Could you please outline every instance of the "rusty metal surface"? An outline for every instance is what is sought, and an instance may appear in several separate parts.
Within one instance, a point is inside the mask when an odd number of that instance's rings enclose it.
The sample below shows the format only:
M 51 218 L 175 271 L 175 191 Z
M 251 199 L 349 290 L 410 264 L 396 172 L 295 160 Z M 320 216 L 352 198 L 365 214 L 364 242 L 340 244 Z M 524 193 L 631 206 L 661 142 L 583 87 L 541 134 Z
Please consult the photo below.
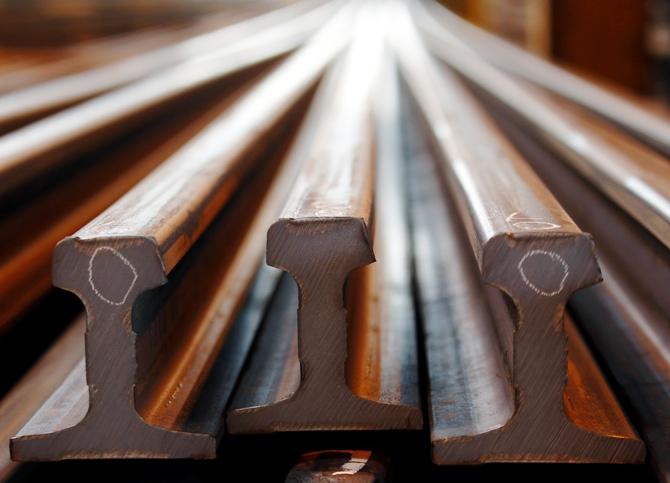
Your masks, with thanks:
M 670 409 L 669 387 L 670 373 L 670 327 L 668 323 L 670 309 L 667 304 L 667 287 L 670 282 L 670 252 L 627 215 L 608 202 L 605 197 L 570 169 L 553 153 L 525 133 L 519 125 L 512 122 L 500 105 L 488 104 L 500 124 L 580 225 L 592 233 L 596 241 L 604 282 L 575 295 L 568 304 L 581 326 L 614 376 L 618 388 L 632 410 L 629 415 L 640 431 L 648 446 L 652 465 L 663 482 L 670 478 L 670 430 L 668 416 Z
M 339 482 L 362 483 L 382 483 L 387 481 L 389 458 L 382 454 L 367 450 L 328 450 L 306 453 L 301 456 L 296 464 L 290 471 L 285 479 L 285 483 L 335 483 Z
M 520 147 L 532 146 L 527 159 L 580 225 L 586 227 L 596 238 L 598 253 L 607 252 L 607 257 L 643 296 L 662 313 L 670 314 L 670 301 L 667 296 L 667 287 L 670 283 L 670 261 L 668 257 L 668 248 L 634 218 L 611 203 L 607 196 L 599 192 L 596 187 L 573 170 L 562 159 L 561 153 L 553 150 L 541 141 L 530 144 L 526 136 L 519 137 L 518 120 L 499 102 L 484 92 L 478 92 L 505 131 Z M 651 167 L 666 160 L 660 159 L 653 153 L 638 144 L 624 133 L 618 133 L 587 114 L 574 119 L 586 130 L 596 130 L 602 132 L 612 143 L 630 156 Z M 573 186 L 579 187 L 578 193 L 589 201 L 577 204 L 567 194 Z M 551 168 L 552 176 L 565 181 L 561 184 L 544 173 Z M 551 155 L 555 165 L 550 165 L 542 160 Z
M 666 245 L 670 245 L 670 166 L 660 160 L 650 163 L 645 163 L 613 143 L 593 129 L 584 129 L 588 121 L 579 120 L 554 103 L 550 103 L 535 90 L 525 88 L 513 79 L 482 60 L 460 39 L 445 32 L 442 41 L 429 37 L 429 45 L 434 53 L 463 75 L 507 105 L 525 120 L 526 126 L 552 146 L 563 153 L 563 159 L 583 176 L 588 179 Z
M 452 38 L 446 31 L 463 39 L 473 51 L 473 55 L 481 56 L 494 65 L 510 74 L 521 77 L 542 86 L 586 107 L 628 130 L 659 149 L 670 156 L 670 128 L 668 120 L 624 98 L 594 84 L 518 47 L 463 20 L 436 2 L 422 1 L 416 11 L 418 17 L 431 37 L 451 44 Z
M 45 406 L 12 443 L 13 458 L 24 460 L 107 457 L 214 457 L 226 398 L 219 391 L 201 391 L 246 292 L 264 250 L 263 234 L 279 213 L 296 173 L 293 161 L 283 162 L 283 154 L 290 139 L 286 137 L 325 66 L 343 44 L 334 41 L 348 18 L 339 16 L 318 36 L 246 92 L 221 115 L 110 208 L 78 232 L 58 244 L 54 258 L 54 283 L 73 292 L 83 300 L 88 312 L 86 390 L 64 387 L 53 412 Z M 208 397 L 208 417 L 199 421 L 197 397 Z M 251 179 L 246 175 L 265 151 L 270 157 Z M 221 379 L 220 383 L 231 389 L 231 382 Z M 109 372 L 110 361 L 114 361 L 114 372 Z M 243 179 L 246 189 L 238 190 Z
M 140 132 L 116 146 L 111 146 L 102 153 L 90 156 L 78 165 L 77 171 L 55 177 L 49 188 L 34 195 L 26 195 L 27 200 L 19 200 L 12 204 L 10 212 L 2 212 L 0 226 L 0 304 L 3 308 L 0 318 L 0 333 L 6 331 L 22 313 L 51 289 L 51 273 L 52 251 L 57 242 L 80 228 L 110 205 L 195 135 L 224 110 L 242 90 L 240 84 L 249 80 L 247 75 L 227 83 L 221 94 L 207 92 L 187 97 L 184 101 L 168 109 L 168 116 L 156 122 L 143 124 Z
M 475 434 L 452 432 L 450 426 L 460 412 L 492 410 L 490 399 L 499 400 L 498 396 L 486 393 L 483 401 L 465 399 L 461 408 L 457 404 L 439 419 L 433 418 L 434 461 L 441 464 L 498 461 L 538 461 L 629 462 L 642 461 L 645 446 L 635 437 L 613 397 L 597 400 L 603 411 L 588 410 L 594 419 L 579 419 L 562 402 L 567 389 L 567 339 L 561 323 L 564 306 L 572 292 L 601 280 L 591 237 L 582 233 L 455 77 L 432 61 L 409 22 L 395 44 L 405 78 L 419 118 L 439 162 L 438 171 L 453 194 L 460 218 L 465 227 L 482 281 L 503 293 L 489 291 L 491 312 L 496 330 L 514 389 L 514 411 L 510 414 L 508 397 L 503 396 L 504 407 L 487 426 L 489 430 Z M 441 409 L 450 408 L 449 390 L 460 378 L 446 380 L 446 393 L 434 394 L 433 398 L 441 402 Z M 618 424 L 593 424 L 597 414 L 611 414 Z M 460 337 L 452 346 L 452 351 L 463 350 L 470 344 Z M 463 254 L 457 252 L 448 256 L 453 265 Z M 499 367 L 494 351 L 491 367 Z M 617 429 L 622 433 L 613 437 L 611 432 Z M 425 289 L 433 290 L 434 281 Z
M 667 159 L 585 107 L 502 73 L 474 52 L 488 41 L 418 1 L 335 2 L 304 0 L 277 11 L 277 0 L 241 4 L 234 17 L 213 15 L 180 27 L 88 43 L 71 50 L 35 52 L 31 59 L 0 51 L 0 73 L 18 67 L 37 93 L 53 80 L 95 90 L 90 99 L 0 138 L 0 349 L 8 377 L 0 388 L 0 480 L 118 479 L 200 481 L 254 477 L 264 481 L 472 481 L 601 478 L 646 479 L 645 450 L 660 480 L 669 481 L 670 337 Z M 111 68 L 149 58 L 140 79 L 123 80 Z M 55 340 L 83 303 L 87 314 Z M 652 136 L 636 118 L 629 123 L 647 143 Z M 53 346 L 29 373 L 27 367 L 55 339 Z M 51 262 L 55 284 L 71 293 L 49 289 Z M 110 77 L 97 86 L 95 80 L 108 66 Z M 517 59 L 503 44 L 501 58 Z
M 253 30 L 246 35 L 241 32 L 239 38 L 235 41 L 170 68 L 37 121 L 3 136 L 0 142 L 0 194 L 4 194 L 47 168 L 55 168 L 73 153 L 96 144 L 121 130 L 128 130 L 146 113 L 166 102 L 223 77 L 280 56 L 296 48 L 312 33 L 321 26 L 325 15 L 334 11 L 312 10 L 260 31 Z M 332 40 L 335 47 L 339 45 L 339 40 Z
M 517 438 L 489 440 L 506 431 L 514 431 L 514 419 L 520 417 L 515 408 L 527 398 L 527 404 L 539 404 L 523 388 L 513 383 L 501 345 L 501 326 L 494 321 L 508 309 L 489 288 L 488 294 L 477 274 L 476 263 L 463 233 L 458 240 L 448 241 L 462 228 L 453 203 L 442 194 L 444 187 L 434 180 L 439 177 L 429 153 L 415 154 L 413 201 L 415 247 L 420 300 L 423 307 L 430 383 L 431 433 L 434 461 L 439 464 L 503 461 L 603 461 L 620 462 L 642 461 L 645 446 L 638 439 L 570 321 L 565 320 L 567 360 L 562 368 L 563 378 L 545 384 L 560 390 L 553 401 L 547 403 L 563 413 L 574 427 L 570 441 L 561 441 L 564 420 L 556 433 L 557 421 L 546 407 L 538 417 L 522 414 Z M 454 447 L 467 446 L 471 451 L 452 452 Z M 536 357 L 532 364 L 542 366 L 543 358 Z M 524 346 L 514 345 L 515 358 Z M 528 441 L 522 437 L 530 432 L 536 436 Z M 574 432 L 582 432 L 581 442 Z M 545 372 L 539 368 L 536 377 Z
M 256 350 L 226 420 L 231 433 L 250 433 L 284 431 L 367 429 L 418 429 L 422 425 L 416 386 L 416 361 L 412 353 L 414 326 L 406 275 L 407 255 L 402 239 L 406 226 L 396 209 L 397 178 L 386 173 L 383 177 L 386 186 L 376 195 L 374 190 L 375 138 L 373 120 L 373 82 L 378 74 L 381 37 L 367 37 L 360 23 L 349 51 L 334 69 L 319 94 L 310 118 L 311 129 L 304 131 L 294 154 L 305 159 L 302 170 L 282 215 L 268 232 L 267 262 L 291 274 L 300 289 L 297 319 L 299 369 L 294 355 L 295 345 L 291 330 L 277 327 L 294 325 L 289 312 L 274 311 L 272 333 L 277 334 L 276 348 L 268 341 L 267 349 Z M 380 159 L 379 170 L 393 170 L 398 158 Z M 374 261 L 372 238 L 380 249 L 379 266 L 362 267 Z M 399 232 L 399 245 L 393 245 L 391 234 Z M 395 147 L 385 144 L 379 149 L 386 154 Z M 385 143 L 392 143 L 388 133 L 383 133 Z M 377 205 L 385 208 L 373 211 L 373 199 Z M 384 119 L 384 129 L 389 129 L 389 119 Z
M 83 316 L 72 322 L 68 328 L 23 377 L 17 384 L 0 402 L 0 481 L 6 481 L 16 470 L 19 464 L 10 460 L 9 441 L 28 421 L 65 379 L 74 367 L 84 358 L 84 344 L 85 319 Z

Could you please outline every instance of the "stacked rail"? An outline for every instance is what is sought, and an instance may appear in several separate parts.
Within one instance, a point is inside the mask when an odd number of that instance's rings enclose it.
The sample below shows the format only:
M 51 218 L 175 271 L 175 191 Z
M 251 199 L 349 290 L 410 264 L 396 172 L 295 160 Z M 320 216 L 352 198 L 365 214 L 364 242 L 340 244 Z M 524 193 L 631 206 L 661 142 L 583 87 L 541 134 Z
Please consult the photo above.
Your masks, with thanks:
M 191 25 L 99 41 L 21 68 L 0 87 L 0 285 L 0 340 L 29 322 L 31 312 L 55 295 L 52 285 L 75 294 L 84 313 L 63 323 L 62 334 L 0 402 L 0 479 L 10 479 L 22 462 L 105 459 L 226 459 L 238 444 L 262 447 L 269 435 L 295 449 L 286 481 L 387 481 L 403 464 L 401 454 L 415 441 L 425 442 L 422 474 L 446 471 L 452 466 L 500 462 L 642 464 L 648 459 L 660 480 L 670 481 L 670 372 L 667 288 L 670 284 L 670 166 L 667 159 L 667 122 L 651 113 L 475 29 L 438 5 L 427 2 L 347 3 L 304 0 L 280 9 L 267 2 Z

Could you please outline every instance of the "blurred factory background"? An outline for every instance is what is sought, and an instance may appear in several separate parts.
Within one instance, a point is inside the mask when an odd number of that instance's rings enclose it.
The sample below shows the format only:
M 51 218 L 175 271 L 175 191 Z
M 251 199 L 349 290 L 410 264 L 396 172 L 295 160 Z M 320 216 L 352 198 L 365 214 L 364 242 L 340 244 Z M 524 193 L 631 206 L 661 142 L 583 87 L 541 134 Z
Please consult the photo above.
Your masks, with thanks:
M 501 36 L 539 55 L 549 58 L 594 80 L 621 86 L 640 94 L 658 97 L 667 103 L 670 99 L 670 1 L 664 0 L 443 0 L 442 3 L 477 25 Z
M 537 54 L 554 60 L 596 80 L 617 85 L 640 94 L 654 96 L 670 102 L 670 0 L 441 0 L 444 4 L 475 24 L 514 42 Z M 202 15 L 225 11 L 229 7 L 239 7 L 246 2 L 240 0 L 1 0 L 0 5 L 0 43 L 3 50 L 54 47 L 88 39 L 159 26 L 163 27 L 183 25 Z M 276 5 L 289 2 L 268 2 Z

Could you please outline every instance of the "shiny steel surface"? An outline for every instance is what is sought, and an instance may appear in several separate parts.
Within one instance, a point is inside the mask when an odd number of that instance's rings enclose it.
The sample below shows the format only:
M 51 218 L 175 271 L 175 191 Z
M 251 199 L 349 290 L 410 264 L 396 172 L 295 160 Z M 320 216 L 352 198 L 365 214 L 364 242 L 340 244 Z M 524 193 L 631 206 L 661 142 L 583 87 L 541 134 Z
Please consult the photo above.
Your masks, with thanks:
M 525 89 L 511 78 L 486 62 L 460 39 L 444 30 L 439 39 L 427 35 L 428 44 L 434 53 L 463 75 L 507 105 L 526 121 L 527 125 L 556 149 L 562 151 L 566 162 L 597 186 L 615 202 L 655 235 L 665 246 L 670 246 L 670 166 L 666 163 L 641 164 L 638 159 L 630 157 L 595 131 L 580 129 L 581 123 L 573 123 L 573 118 L 561 109 L 555 109 L 534 90 Z
M 605 406 L 604 413 L 617 414 L 619 435 L 612 436 L 590 420 L 585 428 L 561 403 L 567 390 L 566 335 L 562 326 L 562 312 L 568 297 L 577 290 L 601 280 L 591 237 L 581 232 L 465 88 L 452 73 L 439 67 L 422 44 L 418 33 L 406 15 L 395 19 L 405 18 L 403 29 L 393 38 L 401 67 L 420 124 L 426 131 L 445 184 L 453 194 L 460 217 L 466 228 L 483 282 L 502 291 L 512 308 L 501 302 L 492 305 L 493 316 L 510 371 L 515 396 L 513 416 L 502 426 L 480 434 L 466 434 L 434 440 L 433 460 L 439 464 L 502 461 L 639 461 L 643 456 L 643 445 L 635 436 L 613 398 L 589 401 L 596 406 Z M 467 413 L 471 405 L 488 404 L 485 398 L 468 402 L 461 410 Z M 443 420 L 433 420 L 433 426 L 449 425 L 455 416 L 450 415 Z M 450 401 L 448 394 L 440 394 L 440 400 Z

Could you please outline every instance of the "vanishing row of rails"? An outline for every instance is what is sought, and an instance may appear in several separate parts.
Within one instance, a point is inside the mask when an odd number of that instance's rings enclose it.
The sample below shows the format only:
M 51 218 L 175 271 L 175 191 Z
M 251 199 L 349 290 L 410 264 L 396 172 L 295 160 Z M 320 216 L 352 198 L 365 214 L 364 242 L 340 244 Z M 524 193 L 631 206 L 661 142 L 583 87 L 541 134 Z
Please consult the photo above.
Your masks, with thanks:
M 425 434 L 435 466 L 502 462 L 643 463 L 647 455 L 660 480 L 670 481 L 670 221 L 670 129 L 665 119 L 471 27 L 440 6 L 427 2 L 343 2 L 303 0 L 284 8 L 265 2 L 186 28 L 129 35 L 69 51 L 66 58 L 30 65 L 0 86 L 0 264 L 0 340 L 56 287 L 74 293 L 85 309 L 0 402 L 0 479 L 10 479 L 22 462 L 74 459 L 226 459 L 225 442 L 236 435 L 286 434 L 352 434 L 331 451 L 306 453 L 288 474 L 287 481 L 318 481 L 327 474 L 351 481 L 384 481 L 404 449 L 389 449 L 384 434 Z M 355 434 L 373 433 L 362 449 Z

